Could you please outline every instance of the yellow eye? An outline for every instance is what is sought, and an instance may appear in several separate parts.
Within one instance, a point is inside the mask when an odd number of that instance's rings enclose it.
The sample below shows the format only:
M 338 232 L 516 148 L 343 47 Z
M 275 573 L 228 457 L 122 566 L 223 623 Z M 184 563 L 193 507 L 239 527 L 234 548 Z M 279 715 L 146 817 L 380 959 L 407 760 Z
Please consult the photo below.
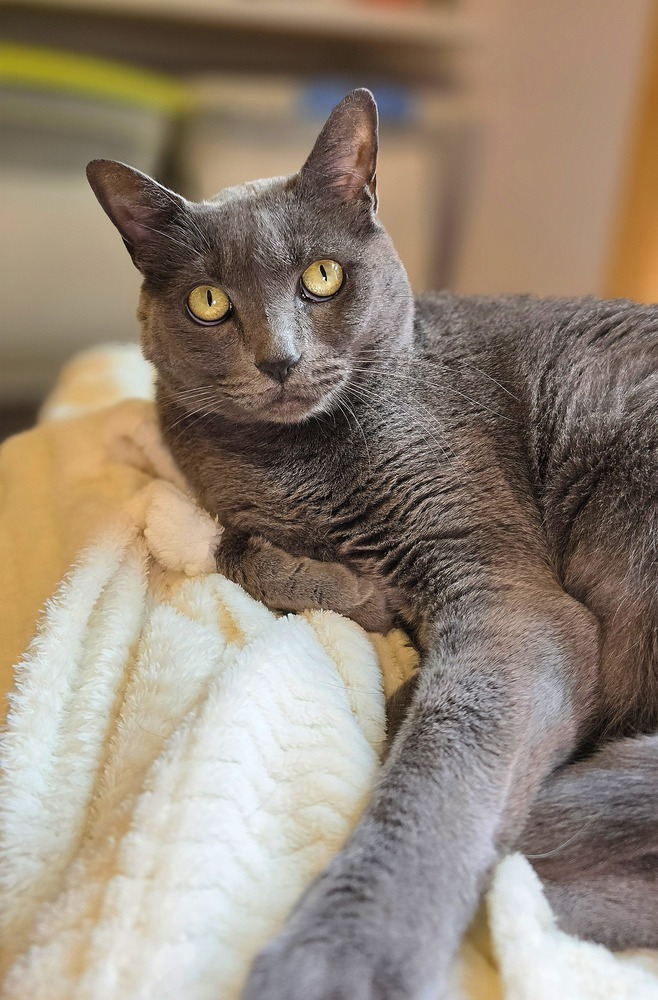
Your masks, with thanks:
M 187 300 L 188 309 L 193 318 L 200 322 L 209 324 L 218 323 L 227 318 L 231 311 L 232 307 L 231 301 L 224 291 L 217 287 L 208 285 L 201 285 L 194 288 L 189 294 Z
M 328 298 L 334 295 L 342 286 L 344 279 L 344 273 L 340 264 L 333 260 L 326 259 L 312 263 L 303 273 L 301 279 L 302 285 L 305 291 L 315 298 Z

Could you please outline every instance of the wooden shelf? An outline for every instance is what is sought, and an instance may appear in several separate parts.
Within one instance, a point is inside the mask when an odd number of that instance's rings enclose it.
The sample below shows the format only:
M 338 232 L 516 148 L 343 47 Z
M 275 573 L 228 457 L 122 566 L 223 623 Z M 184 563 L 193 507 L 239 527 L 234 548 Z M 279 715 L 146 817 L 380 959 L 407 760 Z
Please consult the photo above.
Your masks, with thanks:
M 5 40 L 67 48 L 174 72 L 251 71 L 358 75 L 361 79 L 377 75 L 413 82 L 439 82 L 453 74 L 455 56 L 474 35 L 472 22 L 454 6 L 428 8 L 378 7 L 374 5 L 335 2 L 328 18 L 326 6 L 306 0 L 0 0 Z
M 472 33 L 472 25 L 464 15 L 450 8 L 408 8 L 394 9 L 365 4 L 335 3 L 330 17 L 325 17 L 328 8 L 299 0 L 38 0 L 37 4 L 28 0 L 15 0 L 8 6 L 71 11 L 87 14 L 94 13 L 131 18 L 150 17 L 188 23 L 223 25 L 234 28 L 248 28 L 263 32 L 310 35 L 321 37 L 341 37 L 374 41 L 393 41 L 399 44 L 426 46 L 449 45 L 465 41 Z

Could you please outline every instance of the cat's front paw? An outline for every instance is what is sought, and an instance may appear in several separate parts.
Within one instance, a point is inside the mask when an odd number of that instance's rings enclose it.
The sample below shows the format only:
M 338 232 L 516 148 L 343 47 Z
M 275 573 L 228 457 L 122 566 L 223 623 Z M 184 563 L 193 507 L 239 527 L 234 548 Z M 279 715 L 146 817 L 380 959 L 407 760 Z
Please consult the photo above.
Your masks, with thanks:
M 410 989 L 405 989 L 394 969 L 377 954 L 378 948 L 375 941 L 371 949 L 336 936 L 310 940 L 306 934 L 299 940 L 284 938 L 276 941 L 260 954 L 253 965 L 242 1000 L 416 1000 L 418 994 Z
M 365 580 L 361 587 L 360 603 L 355 603 L 352 607 L 345 609 L 343 613 L 354 621 L 367 631 L 386 634 L 393 628 L 396 615 L 399 609 L 399 602 L 394 601 L 389 590 L 384 585 L 378 586 Z
M 242 1000 L 372 1000 L 385 994 L 374 993 L 371 987 L 373 977 L 368 962 L 354 950 L 323 943 L 303 941 L 299 943 L 277 941 L 258 956 L 252 968 Z
M 356 940 L 338 935 L 312 940 L 305 934 L 299 940 L 284 938 L 277 940 L 260 954 L 253 965 L 243 996 L 243 1000 L 443 1000 L 438 985 L 422 987 L 414 974 L 395 962 L 395 952 L 386 952 L 386 942 L 374 940 L 367 942 L 358 934 Z
M 362 902 L 344 894 L 346 886 L 328 886 L 318 899 L 313 887 L 311 894 L 314 901 L 304 900 L 284 931 L 259 954 L 252 967 L 243 995 L 243 1000 L 441 1000 L 440 987 L 435 978 L 427 975 L 427 953 L 423 954 L 422 939 L 410 932 L 410 927 L 400 926 L 393 913 L 386 919 L 373 919 L 372 901 Z

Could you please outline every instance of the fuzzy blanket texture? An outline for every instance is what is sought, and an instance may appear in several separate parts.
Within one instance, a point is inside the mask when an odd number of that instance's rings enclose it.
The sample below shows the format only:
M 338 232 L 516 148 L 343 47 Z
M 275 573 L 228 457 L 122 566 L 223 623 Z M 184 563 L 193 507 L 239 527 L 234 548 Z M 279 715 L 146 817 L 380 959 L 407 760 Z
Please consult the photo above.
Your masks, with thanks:
M 66 368 L 35 429 L 0 447 L 0 685 L 9 698 L 0 769 L 0 976 L 5 1000 L 237 1000 L 251 958 L 277 930 L 302 890 L 341 846 L 363 808 L 379 764 L 385 736 L 384 698 L 416 668 L 415 655 L 401 632 L 369 637 L 357 625 L 328 612 L 278 618 L 214 571 L 212 553 L 222 528 L 196 506 L 158 437 L 148 368 L 132 345 L 87 352 Z M 454 997 L 463 1000 L 658 1000 L 658 954 L 648 952 L 619 955 L 560 933 L 529 863 L 517 854 L 498 865 L 483 910 L 469 933 L 454 971 Z

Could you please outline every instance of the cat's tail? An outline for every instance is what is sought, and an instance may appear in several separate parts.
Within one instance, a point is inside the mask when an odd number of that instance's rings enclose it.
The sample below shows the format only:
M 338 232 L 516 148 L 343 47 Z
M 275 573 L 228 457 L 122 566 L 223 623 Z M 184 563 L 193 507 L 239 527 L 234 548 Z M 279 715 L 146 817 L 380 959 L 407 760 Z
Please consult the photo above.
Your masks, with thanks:
M 618 740 L 607 744 L 588 759 L 564 767 L 549 778 L 538 794 L 519 846 L 542 879 L 549 900 L 564 930 L 617 949 L 628 947 L 658 947 L 658 734 Z

